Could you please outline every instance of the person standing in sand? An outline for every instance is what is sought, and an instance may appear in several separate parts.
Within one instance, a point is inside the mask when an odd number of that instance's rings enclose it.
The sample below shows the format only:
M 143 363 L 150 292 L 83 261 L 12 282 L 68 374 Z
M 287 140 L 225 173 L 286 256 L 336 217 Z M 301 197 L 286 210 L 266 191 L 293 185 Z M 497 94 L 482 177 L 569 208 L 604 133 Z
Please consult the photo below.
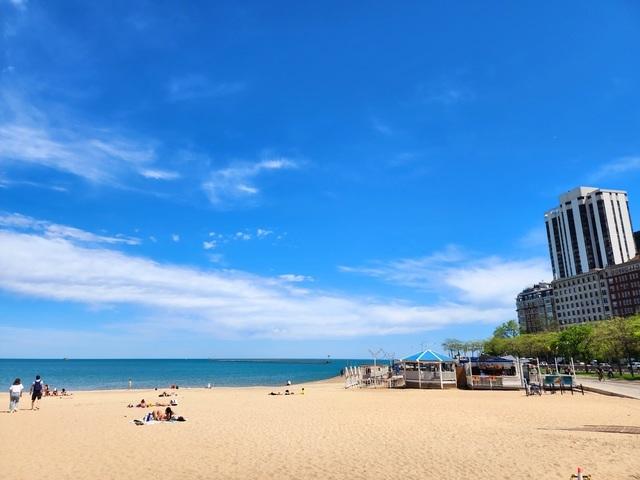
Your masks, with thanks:
M 35 405 L 37 401 L 41 400 L 43 391 L 43 383 L 41 379 L 40 375 L 36 375 L 35 381 L 33 383 L 30 390 L 32 402 L 31 407 L 32 410 L 36 409 L 37 410 L 40 408 Z
M 24 388 L 21 382 L 20 378 L 16 378 L 11 386 L 9 390 L 10 394 L 10 398 L 9 413 L 13 413 L 17 411 L 18 404 L 22 394 Z

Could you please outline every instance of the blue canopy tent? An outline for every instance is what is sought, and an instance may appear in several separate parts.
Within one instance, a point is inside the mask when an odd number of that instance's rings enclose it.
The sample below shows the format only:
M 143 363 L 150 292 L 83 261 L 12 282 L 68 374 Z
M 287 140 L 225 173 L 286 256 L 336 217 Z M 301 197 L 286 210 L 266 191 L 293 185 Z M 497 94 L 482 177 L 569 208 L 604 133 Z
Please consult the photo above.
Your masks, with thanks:
M 446 386 L 456 386 L 455 361 L 446 355 L 429 350 L 425 350 L 403 358 L 400 362 L 404 371 L 405 383 L 408 387 L 427 388 L 439 387 L 441 390 Z

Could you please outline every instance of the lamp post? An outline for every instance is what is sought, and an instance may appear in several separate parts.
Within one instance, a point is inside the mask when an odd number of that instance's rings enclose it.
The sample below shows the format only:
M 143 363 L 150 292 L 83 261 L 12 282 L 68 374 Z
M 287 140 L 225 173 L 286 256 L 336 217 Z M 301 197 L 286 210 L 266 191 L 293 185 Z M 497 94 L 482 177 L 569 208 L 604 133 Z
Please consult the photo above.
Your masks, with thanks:
M 381 348 L 376 351 L 375 352 L 371 349 L 368 350 L 372 356 L 374 361 L 374 367 L 376 367 L 377 361 L 378 356 L 385 351 Z

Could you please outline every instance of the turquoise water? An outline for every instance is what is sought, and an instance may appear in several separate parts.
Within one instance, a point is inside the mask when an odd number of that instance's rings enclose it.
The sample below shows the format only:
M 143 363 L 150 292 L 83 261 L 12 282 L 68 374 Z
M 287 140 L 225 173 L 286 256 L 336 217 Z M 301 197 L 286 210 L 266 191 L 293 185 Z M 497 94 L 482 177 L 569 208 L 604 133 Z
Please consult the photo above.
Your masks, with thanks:
M 183 387 L 204 387 L 209 383 L 219 386 L 283 385 L 289 380 L 296 383 L 325 379 L 338 375 L 345 365 L 355 365 L 365 362 L 360 360 L 338 359 L 325 360 L 303 359 L 290 360 L 230 359 L 185 359 L 85 360 L 20 359 L 18 360 L 0 359 L 0 386 L 4 385 L 7 389 L 16 377 L 20 377 L 26 388 L 33 382 L 36 374 L 41 375 L 45 383 L 52 387 L 65 388 L 69 390 L 118 389 L 128 388 L 128 379 L 132 380 L 133 388 L 165 388 L 173 383 Z

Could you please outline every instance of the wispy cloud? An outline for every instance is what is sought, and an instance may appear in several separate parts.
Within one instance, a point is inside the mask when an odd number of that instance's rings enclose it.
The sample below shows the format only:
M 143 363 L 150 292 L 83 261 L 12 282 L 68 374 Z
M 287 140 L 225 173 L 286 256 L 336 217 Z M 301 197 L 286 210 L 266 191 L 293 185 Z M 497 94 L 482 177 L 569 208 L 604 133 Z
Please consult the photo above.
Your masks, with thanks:
M 225 168 L 211 172 L 208 180 L 203 184 L 203 188 L 209 199 L 213 205 L 222 207 L 237 203 L 255 202 L 261 192 L 256 183 L 260 176 L 278 171 L 298 168 L 298 163 L 290 159 L 282 157 L 266 158 L 256 163 L 237 162 Z
M 174 173 L 154 168 L 156 157 L 153 142 L 137 139 L 106 128 L 96 128 L 66 114 L 57 114 L 54 122 L 43 112 L 13 95 L 5 94 L 0 101 L 0 165 L 10 166 L 16 164 L 40 166 L 77 176 L 96 183 L 118 183 L 123 176 L 131 174 L 149 178 L 164 179 L 175 178 Z
M 626 156 L 614 160 L 604 164 L 590 176 L 589 181 L 594 182 L 619 177 L 624 174 L 635 172 L 640 170 L 640 156 Z
M 444 106 L 451 106 L 473 100 L 475 96 L 473 92 L 465 83 L 458 79 L 446 77 L 442 77 L 439 81 L 434 81 L 418 85 L 418 97 L 422 102 L 427 103 L 440 104 Z
M 294 274 L 283 274 L 278 276 L 278 278 L 287 282 L 297 283 L 304 282 L 313 281 L 313 277 L 304 275 Z
M 26 1 L 28 0 L 9 0 L 9 4 L 10 3 L 15 7 L 18 9 L 22 10 L 26 8 L 28 2 Z
M 177 172 L 165 170 L 153 169 L 143 169 L 139 172 L 143 177 L 158 180 L 174 180 L 180 178 L 180 174 Z
M 457 247 L 449 247 L 445 251 L 419 258 L 402 259 L 388 262 L 378 262 L 362 267 L 340 267 L 341 271 L 366 275 L 389 283 L 435 293 L 450 302 L 461 303 L 475 309 L 493 308 L 497 309 L 512 308 L 517 293 L 530 284 L 552 278 L 547 258 L 536 258 L 512 260 L 493 256 L 479 258 L 467 256 Z
M 377 132 L 385 136 L 391 136 L 394 134 L 394 130 L 386 123 L 382 121 L 377 117 L 373 117 L 371 120 L 372 128 Z
M 167 85 L 168 97 L 170 101 L 183 101 L 195 99 L 224 97 L 237 94 L 245 90 L 246 86 L 245 82 L 213 82 L 203 75 L 197 74 L 191 74 L 185 76 L 173 78 Z
M 297 276 L 278 279 L 229 270 L 205 270 L 162 263 L 112 250 L 80 244 L 73 238 L 50 238 L 44 234 L 19 232 L 12 228 L 0 228 L 0 289 L 31 297 L 66 302 L 78 302 L 90 305 L 132 305 L 144 310 L 163 331 L 174 329 L 198 335 L 287 338 L 317 338 L 396 334 L 430 330 L 453 324 L 466 324 L 501 320 L 511 309 L 489 307 L 478 309 L 471 305 L 450 302 L 433 305 L 417 305 L 398 300 L 383 300 L 295 287 Z M 135 328 L 130 324 L 123 328 Z
M 266 229 L 262 228 L 258 228 L 256 231 L 256 237 L 259 238 L 265 238 L 269 236 L 274 234 L 275 233 L 271 230 Z
M 141 243 L 140 239 L 135 237 L 120 235 L 111 236 L 99 235 L 80 229 L 37 219 L 16 213 L 4 213 L 0 212 L 0 228 L 7 228 L 15 231 L 37 233 L 51 239 L 62 239 L 95 244 L 99 243 L 116 244 L 137 245 Z
M 211 250 L 216 248 L 217 246 L 217 241 L 215 240 L 212 240 L 208 241 L 204 241 L 203 244 L 203 248 L 206 250 Z
M 175 233 L 171 235 L 171 240 L 176 243 L 180 242 L 181 237 L 180 236 L 180 235 Z

